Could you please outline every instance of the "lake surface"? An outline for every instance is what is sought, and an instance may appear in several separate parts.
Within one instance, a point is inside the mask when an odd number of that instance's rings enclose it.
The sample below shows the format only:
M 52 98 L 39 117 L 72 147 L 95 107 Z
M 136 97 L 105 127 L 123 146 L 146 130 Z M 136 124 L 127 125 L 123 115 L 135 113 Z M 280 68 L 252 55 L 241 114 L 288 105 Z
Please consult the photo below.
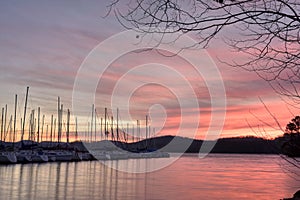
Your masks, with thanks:
M 300 173 L 298 169 L 277 155 L 242 155 L 212 154 L 200 160 L 196 154 L 186 154 L 171 165 L 157 171 L 149 173 L 141 173 L 137 174 L 122 172 L 108 167 L 98 161 L 65 163 L 28 164 L 24 164 L 0 166 L 0 199 L 112 199 L 185 199 L 264 199 L 273 200 L 292 196 L 294 192 L 300 189 L 300 177 L 295 174 Z M 170 158 L 161 158 L 157 159 L 147 159 L 114 161 L 115 165 L 122 164 L 126 164 L 135 167 L 142 163 L 150 164 L 158 160 L 162 161 Z

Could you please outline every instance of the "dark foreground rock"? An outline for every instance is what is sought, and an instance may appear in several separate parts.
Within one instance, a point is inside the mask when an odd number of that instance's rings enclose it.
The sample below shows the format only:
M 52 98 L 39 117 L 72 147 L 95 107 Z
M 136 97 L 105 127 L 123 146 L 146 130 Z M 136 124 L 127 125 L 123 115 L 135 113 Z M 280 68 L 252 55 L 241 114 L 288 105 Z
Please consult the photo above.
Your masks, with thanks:
M 300 190 L 298 190 L 293 196 L 292 198 L 285 198 L 282 200 L 300 200 Z

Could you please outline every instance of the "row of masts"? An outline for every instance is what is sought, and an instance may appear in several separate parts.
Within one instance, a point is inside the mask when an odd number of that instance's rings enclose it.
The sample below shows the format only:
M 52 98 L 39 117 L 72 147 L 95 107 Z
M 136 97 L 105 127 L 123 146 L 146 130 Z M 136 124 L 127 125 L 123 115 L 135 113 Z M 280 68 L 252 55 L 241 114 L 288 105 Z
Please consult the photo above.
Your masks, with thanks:
M 97 123 L 97 117 L 98 119 L 97 111 L 94 105 L 92 105 L 92 117 L 90 122 L 88 122 L 88 128 L 84 135 L 83 140 L 88 142 L 92 142 L 102 140 L 107 140 L 127 142 L 137 142 L 142 139 L 148 139 L 151 131 L 150 132 L 151 127 L 147 124 L 149 119 L 147 114 L 144 127 L 146 133 L 145 136 L 142 136 L 141 129 L 141 120 L 136 120 L 136 127 L 132 124 L 126 123 L 126 126 L 124 127 L 120 125 L 119 113 L 119 109 L 117 107 L 116 120 L 113 116 L 109 116 L 108 113 L 107 108 L 105 108 L 104 113 L 104 118 L 100 117 L 100 123 Z M 97 125 L 101 126 L 100 127 L 100 132 L 97 133 Z M 155 129 L 153 129 L 154 134 Z M 136 134 L 134 133 L 136 129 Z
M 20 121 L 21 132 L 20 141 L 29 140 L 39 142 L 45 141 L 56 142 L 62 142 L 62 137 L 68 144 L 71 140 L 78 140 L 79 135 L 78 130 L 78 120 L 75 116 L 75 130 L 70 131 L 71 121 L 71 114 L 69 109 L 67 109 L 67 117 L 66 124 L 63 120 L 63 105 L 61 102 L 60 97 L 58 97 L 57 112 L 57 118 L 54 118 L 53 113 L 51 116 L 50 125 L 45 123 L 45 115 L 41 115 L 41 110 L 38 106 L 37 113 L 37 118 L 34 108 L 30 111 L 28 131 L 25 130 L 26 124 L 27 107 L 29 87 L 27 87 L 25 101 L 23 116 Z M 101 116 L 100 120 L 99 120 L 97 111 L 93 103 L 92 108 L 92 117 L 90 122 L 89 120 L 87 131 L 80 134 L 80 139 L 89 142 L 94 142 L 102 140 L 109 140 L 123 142 L 136 142 L 142 139 L 148 139 L 150 135 L 150 127 L 148 123 L 148 117 L 146 114 L 146 122 L 144 127 L 145 131 L 145 138 L 141 133 L 141 120 L 136 120 L 136 135 L 135 132 L 135 126 L 127 123 L 125 129 L 119 122 L 119 108 L 117 111 L 116 119 L 115 121 L 112 115 L 111 118 L 108 114 L 107 108 L 104 109 L 104 120 Z M 17 117 L 17 105 L 18 97 L 16 94 L 15 97 L 14 116 L 11 115 L 7 126 L 7 105 L 2 109 L 1 122 L 1 127 L 0 140 L 5 141 L 16 142 L 17 140 Z M 63 127 L 65 127 L 65 135 L 63 138 Z M 98 127 L 100 124 L 100 132 Z M 28 137 L 25 137 L 26 133 Z

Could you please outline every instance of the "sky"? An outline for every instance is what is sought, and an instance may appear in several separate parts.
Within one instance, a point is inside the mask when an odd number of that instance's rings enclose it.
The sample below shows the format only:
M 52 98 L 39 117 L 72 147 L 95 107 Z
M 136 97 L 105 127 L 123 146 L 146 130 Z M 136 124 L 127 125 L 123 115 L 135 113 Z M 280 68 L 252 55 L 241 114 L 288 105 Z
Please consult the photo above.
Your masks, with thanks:
M 95 103 L 98 123 L 104 115 L 104 107 L 108 108 L 109 116 L 115 115 L 118 106 L 120 120 L 125 128 L 128 122 L 131 128 L 138 120 L 145 126 L 145 116 L 150 115 L 151 135 L 177 135 L 179 126 L 185 126 L 184 132 L 180 135 L 199 139 L 210 138 L 209 134 L 216 134 L 220 137 L 230 137 L 251 135 L 272 138 L 282 134 L 276 122 L 264 107 L 264 103 L 279 122 L 283 129 L 295 112 L 292 107 L 287 106 L 265 81 L 261 80 L 256 74 L 228 66 L 220 61 L 235 58 L 239 59 L 239 54 L 233 54 L 219 37 L 210 44 L 206 50 L 211 60 L 217 68 L 222 78 L 226 94 L 226 108 L 216 107 L 216 116 L 226 112 L 225 120 L 219 135 L 213 132 L 219 121 L 211 121 L 213 111 L 210 93 L 210 89 L 217 90 L 221 88 L 209 88 L 204 80 L 221 81 L 214 76 L 204 77 L 195 75 L 195 70 L 192 65 L 179 56 L 167 57 L 156 51 L 129 52 L 113 61 L 100 78 L 93 70 L 81 77 L 88 82 L 95 78 L 100 81 L 97 86 L 95 96 Z M 7 125 L 9 117 L 14 111 L 14 97 L 18 93 L 17 127 L 23 114 L 26 87 L 30 86 L 28 106 L 28 112 L 39 107 L 45 116 L 45 124 L 49 125 L 51 113 L 57 117 L 57 98 L 59 95 L 64 106 L 64 123 L 66 119 L 66 109 L 70 108 L 73 115 L 72 102 L 79 100 L 73 97 L 73 91 L 78 73 L 92 50 L 108 38 L 125 30 L 112 14 L 106 17 L 108 1 L 40 1 L 30 0 L 26 1 L 12 0 L 10 1 L 0 1 L 0 107 L 8 106 L 8 113 Z M 83 106 L 79 116 L 79 131 L 87 131 L 89 121 L 91 121 L 91 102 L 82 100 L 78 103 Z M 183 75 L 195 93 L 198 106 L 194 107 L 191 102 L 196 99 L 188 94 L 187 85 L 177 82 Z M 125 81 L 118 85 L 125 90 L 132 84 L 138 87 L 131 93 L 112 93 L 119 80 Z M 112 46 L 100 52 L 99 60 L 114 53 L 117 48 Z M 118 103 L 116 107 L 111 107 L 112 94 Z M 165 81 L 172 84 L 172 88 L 166 85 L 161 85 L 159 81 Z M 71 115 L 71 122 L 73 131 L 75 116 Z M 196 123 L 198 127 L 195 134 L 191 129 Z M 197 57 L 200 53 L 194 52 L 190 57 Z M 86 91 L 82 90 L 80 94 L 84 97 Z M 201 67 L 206 67 L 204 63 L 200 63 Z M 128 100 L 129 107 L 124 106 Z M 186 102 L 183 108 L 181 102 Z M 131 118 L 126 117 L 129 112 Z

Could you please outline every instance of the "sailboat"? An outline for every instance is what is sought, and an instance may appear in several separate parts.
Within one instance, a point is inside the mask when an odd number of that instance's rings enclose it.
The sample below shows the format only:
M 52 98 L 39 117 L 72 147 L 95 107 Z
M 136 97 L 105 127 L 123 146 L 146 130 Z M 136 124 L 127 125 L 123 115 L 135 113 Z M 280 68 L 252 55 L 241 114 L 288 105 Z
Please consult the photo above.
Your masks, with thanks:
M 47 162 L 49 161 L 48 156 L 41 151 L 32 151 L 31 154 L 32 162 Z
M 15 153 L 17 160 L 18 163 L 27 163 L 32 162 L 32 158 L 30 154 L 29 154 L 25 151 L 19 151 Z
M 5 152 L 0 152 L 0 163 L 3 164 L 10 164 L 17 163 L 17 159 L 15 153 L 13 152 L 3 151 Z

